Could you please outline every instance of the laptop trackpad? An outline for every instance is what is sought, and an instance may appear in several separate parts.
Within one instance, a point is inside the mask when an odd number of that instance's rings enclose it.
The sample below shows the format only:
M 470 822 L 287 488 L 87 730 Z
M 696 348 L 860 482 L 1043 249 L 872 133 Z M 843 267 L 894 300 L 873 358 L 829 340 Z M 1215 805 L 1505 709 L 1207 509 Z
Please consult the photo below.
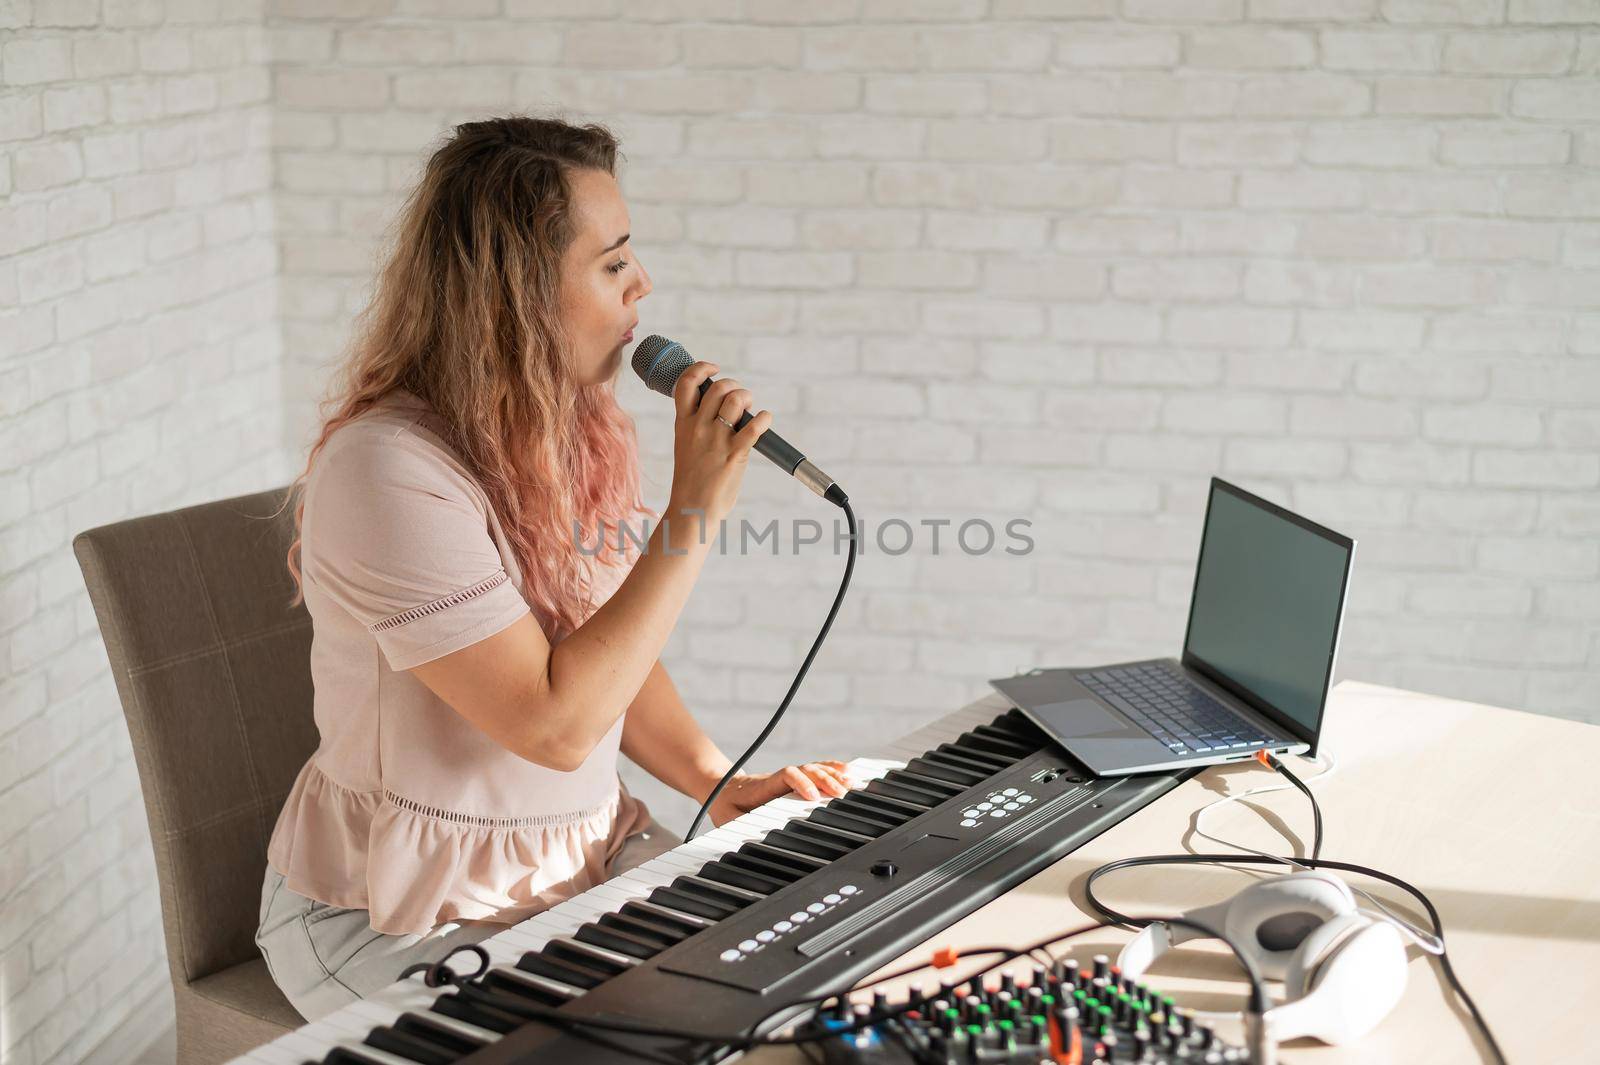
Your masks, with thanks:
M 1119 717 L 1093 699 L 1084 698 L 1045 704 L 1030 707 L 1031 712 L 1063 740 L 1078 738 L 1103 738 L 1148 737 L 1148 733 Z

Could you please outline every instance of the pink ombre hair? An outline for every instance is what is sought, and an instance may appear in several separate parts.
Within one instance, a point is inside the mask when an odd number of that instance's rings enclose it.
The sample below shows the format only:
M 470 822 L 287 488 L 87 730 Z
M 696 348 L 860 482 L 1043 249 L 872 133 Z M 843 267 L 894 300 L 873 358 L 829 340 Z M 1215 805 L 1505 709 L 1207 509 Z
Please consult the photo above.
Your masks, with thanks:
M 447 426 L 448 441 L 483 486 L 517 557 L 532 610 L 552 644 L 574 630 L 591 610 L 582 542 L 598 564 L 621 565 L 619 525 L 635 514 L 656 515 L 642 503 L 634 423 L 616 402 L 613 381 L 583 386 L 558 308 L 562 255 L 576 235 L 569 172 L 589 167 L 614 174 L 618 148 L 614 136 L 600 125 L 575 126 L 559 120 L 515 116 L 462 124 L 432 157 L 398 218 L 388 257 L 329 396 L 318 405 L 323 427 L 288 495 L 295 503 L 295 536 L 287 560 L 298 591 L 290 606 L 304 601 L 299 567 L 304 481 L 331 434 L 399 387 L 426 400 Z

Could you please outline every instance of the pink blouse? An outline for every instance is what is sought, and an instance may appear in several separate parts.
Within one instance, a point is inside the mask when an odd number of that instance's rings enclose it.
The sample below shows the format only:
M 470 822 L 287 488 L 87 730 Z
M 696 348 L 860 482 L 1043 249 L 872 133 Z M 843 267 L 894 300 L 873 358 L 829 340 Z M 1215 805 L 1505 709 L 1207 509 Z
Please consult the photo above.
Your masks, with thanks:
M 609 861 L 650 822 L 648 809 L 621 786 L 616 767 L 623 722 L 620 718 L 578 770 L 563 772 L 532 764 L 495 743 L 406 670 L 498 633 L 529 612 L 521 573 L 485 493 L 442 436 L 442 423 L 423 399 L 401 390 L 332 434 L 305 481 L 301 565 L 306 606 L 314 622 L 311 660 L 320 746 L 301 769 L 275 825 L 267 860 L 292 890 L 329 905 L 369 909 L 373 930 L 389 934 L 424 933 L 442 922 L 466 918 L 516 923 L 604 880 Z M 597 606 L 615 592 L 629 568 L 596 565 L 592 578 Z

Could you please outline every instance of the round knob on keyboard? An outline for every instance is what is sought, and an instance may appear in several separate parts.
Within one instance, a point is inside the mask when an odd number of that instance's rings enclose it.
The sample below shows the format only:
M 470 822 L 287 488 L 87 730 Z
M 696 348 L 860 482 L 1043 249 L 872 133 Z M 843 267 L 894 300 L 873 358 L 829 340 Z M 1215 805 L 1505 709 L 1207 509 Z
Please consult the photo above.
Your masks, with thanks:
M 887 878 L 892 877 L 898 873 L 898 867 L 894 862 L 886 860 L 881 860 L 876 862 L 869 868 L 872 875 L 883 878 Z

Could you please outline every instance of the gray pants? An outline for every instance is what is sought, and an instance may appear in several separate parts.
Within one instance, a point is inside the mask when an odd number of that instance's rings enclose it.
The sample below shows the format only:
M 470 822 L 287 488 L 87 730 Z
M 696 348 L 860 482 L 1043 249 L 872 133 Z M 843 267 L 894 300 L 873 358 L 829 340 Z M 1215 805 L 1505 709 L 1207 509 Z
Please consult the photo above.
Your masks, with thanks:
M 310 1022 L 392 984 L 408 965 L 441 959 L 458 945 L 479 942 L 509 928 L 508 924 L 483 921 L 448 922 L 424 934 L 388 935 L 371 929 L 368 910 L 328 906 L 290 890 L 281 875 L 268 865 L 263 885 L 259 926 L 255 940 L 277 985 L 300 1014 Z M 614 877 L 683 842 L 652 819 L 644 832 L 629 838 L 608 872 Z M 478 961 L 469 955 L 458 958 L 459 968 L 473 969 Z

